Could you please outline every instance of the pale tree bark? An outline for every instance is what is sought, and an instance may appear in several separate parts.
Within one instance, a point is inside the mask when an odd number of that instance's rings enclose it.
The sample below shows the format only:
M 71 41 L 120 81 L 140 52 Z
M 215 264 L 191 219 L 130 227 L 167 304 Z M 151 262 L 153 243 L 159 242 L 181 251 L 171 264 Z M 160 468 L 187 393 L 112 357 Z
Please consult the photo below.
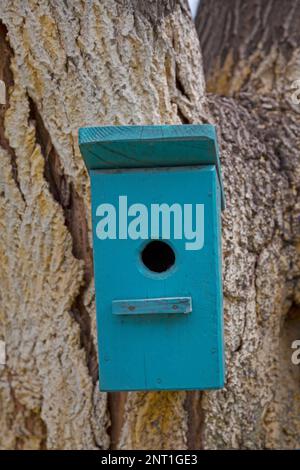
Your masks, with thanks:
M 299 327 L 297 280 L 300 274 L 297 250 L 297 199 L 299 191 L 299 116 L 278 89 L 258 87 L 260 95 L 247 90 L 235 98 L 205 97 L 203 72 L 198 41 L 184 1 L 120 1 L 3 0 L 0 5 L 1 31 L 1 77 L 7 83 L 7 103 L 0 120 L 0 337 L 7 344 L 7 366 L 1 367 L 0 392 L 0 444 L 2 448 L 97 448 L 152 449 L 299 447 L 299 370 L 290 363 L 290 344 Z M 104 394 L 98 391 L 94 296 L 92 270 L 89 182 L 77 145 L 77 130 L 79 126 L 111 124 L 197 123 L 215 121 L 221 128 L 222 158 L 227 205 L 224 217 L 224 276 L 227 377 L 227 389 L 216 392 L 177 392 Z M 207 23 L 214 10 L 203 0 L 203 20 Z M 212 69 L 207 60 L 210 47 L 204 47 L 205 65 L 208 71 Z M 228 7 L 228 16 L 234 2 L 224 2 Z
M 121 1 L 3 0 L 0 5 L 1 29 L 1 77 L 7 84 L 7 105 L 1 114 L 1 142 L 0 287 L 1 339 L 7 343 L 7 366 L 1 368 L 1 409 L 0 440 L 2 448 L 105 448 L 118 445 L 125 395 L 110 396 L 98 391 L 95 331 L 95 311 L 92 272 L 89 181 L 77 144 L 77 130 L 82 125 L 200 122 L 207 116 L 204 107 L 204 84 L 198 41 L 185 3 L 171 1 L 161 2 Z M 135 406 L 134 423 L 125 422 L 128 429 L 123 438 L 123 446 L 160 446 L 181 448 L 186 445 L 184 394 L 169 394 L 130 395 L 127 406 Z

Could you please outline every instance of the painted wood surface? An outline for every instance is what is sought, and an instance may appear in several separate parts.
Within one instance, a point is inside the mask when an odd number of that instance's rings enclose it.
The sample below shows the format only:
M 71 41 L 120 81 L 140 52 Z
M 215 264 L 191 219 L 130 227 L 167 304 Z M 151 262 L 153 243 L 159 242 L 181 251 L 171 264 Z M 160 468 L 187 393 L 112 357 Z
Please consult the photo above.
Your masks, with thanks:
M 224 382 L 223 312 L 222 297 L 221 251 L 221 210 L 224 206 L 221 172 L 215 128 L 210 125 L 162 126 L 111 126 L 84 128 L 79 131 L 80 148 L 91 178 L 93 241 L 99 355 L 100 389 L 104 391 L 137 390 L 174 390 L 211 389 L 223 387 Z M 143 264 L 142 252 L 148 239 L 164 239 L 162 232 L 153 238 L 151 231 L 145 236 L 136 238 L 120 236 L 99 239 L 97 229 L 99 218 L 98 208 L 101 204 L 115 208 L 113 212 L 119 216 L 115 223 L 120 226 L 125 211 L 117 206 L 124 197 L 128 203 L 145 207 L 147 214 L 151 214 L 152 205 L 167 204 L 169 208 L 175 203 L 181 207 L 200 204 L 203 209 L 203 243 L 197 251 L 189 251 L 184 239 L 176 236 L 170 232 L 168 242 L 175 254 L 175 265 L 164 273 L 150 272 Z
M 112 313 L 118 315 L 153 315 L 172 314 L 170 315 L 179 314 L 187 314 L 192 312 L 192 301 L 191 297 L 173 297 L 171 298 L 141 299 L 125 300 L 116 300 L 112 302 Z
M 88 170 L 97 169 L 164 167 L 200 165 L 215 165 L 221 187 L 221 193 L 222 209 L 225 205 L 219 154 L 216 133 L 214 125 L 165 125 L 143 126 L 108 126 L 79 128 L 79 145 Z
M 98 338 L 100 365 L 100 389 L 104 391 L 133 390 L 183 390 L 221 388 L 224 383 L 224 359 L 222 313 L 222 281 L 221 276 L 220 187 L 215 165 L 190 167 L 109 171 L 91 170 L 93 239 Z M 142 266 L 141 253 L 147 241 L 138 239 L 114 239 L 98 240 L 96 233 L 96 227 L 99 219 L 96 214 L 98 205 L 108 202 L 117 208 L 120 195 L 127 195 L 128 204 L 141 203 L 150 209 L 152 203 L 180 204 L 201 203 L 205 206 L 204 247 L 197 251 L 186 251 L 184 240 L 171 237 L 169 241 L 176 255 L 175 266 L 166 273 L 150 273 Z M 113 313 L 112 303 L 123 299 L 153 299 L 172 297 L 191 297 L 194 311 L 190 314 L 168 315 L 119 315 Z

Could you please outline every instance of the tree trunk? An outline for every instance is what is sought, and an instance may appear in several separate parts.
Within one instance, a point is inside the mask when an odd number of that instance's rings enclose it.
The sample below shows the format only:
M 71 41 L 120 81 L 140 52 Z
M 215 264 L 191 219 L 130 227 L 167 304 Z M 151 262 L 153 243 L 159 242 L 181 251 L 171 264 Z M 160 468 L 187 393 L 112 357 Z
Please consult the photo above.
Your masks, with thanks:
M 263 94 L 267 94 L 274 90 L 279 94 L 278 99 L 281 93 L 289 93 L 291 83 L 300 77 L 300 2 L 296 0 L 229 0 L 225 2 L 221 0 L 215 0 L 211 3 L 207 0 L 201 0 L 200 8 L 196 20 L 196 26 L 199 34 L 203 57 L 204 67 L 208 91 L 224 95 L 232 95 L 242 90 L 246 90 Z
M 227 77 L 226 94 L 238 93 L 238 97 L 205 96 L 201 57 L 195 31 L 184 0 L 115 0 L 74 1 L 50 0 L 2 0 L 0 6 L 0 77 L 7 85 L 7 103 L 0 116 L 0 339 L 6 342 L 7 364 L 0 367 L 0 447 L 6 449 L 94 449 L 98 448 L 151 449 L 300 447 L 300 411 L 299 368 L 291 364 L 291 343 L 299 334 L 300 321 L 297 306 L 299 302 L 299 220 L 299 112 L 278 87 L 255 86 L 256 93 L 246 86 L 245 80 L 236 88 Z M 222 158 L 227 206 L 223 222 L 223 239 L 227 384 L 224 390 L 216 392 L 165 392 L 104 394 L 98 391 L 94 292 L 93 288 L 89 181 L 77 144 L 77 131 L 79 126 L 114 124 L 198 123 L 214 120 L 221 129 Z M 226 3 L 227 14 L 221 15 L 225 22 L 233 7 L 238 10 L 241 2 L 210 2 L 202 0 L 198 21 L 208 22 L 215 11 L 208 5 Z M 208 54 L 217 55 L 218 43 L 216 37 L 208 47 L 204 44 L 205 65 L 209 78 L 217 67 Z M 297 57 L 298 40 L 295 33 L 291 52 L 286 55 L 286 66 Z M 271 28 L 264 55 L 268 58 L 270 39 L 281 55 Z M 214 36 L 215 26 L 204 34 Z M 292 14 L 289 28 L 296 28 Z M 224 74 L 222 61 L 217 76 Z
M 168 447 L 181 448 L 186 446 L 186 427 L 185 394 L 130 394 L 127 400 L 125 394 L 107 394 L 98 392 L 97 362 L 95 332 L 95 312 L 92 270 L 89 181 L 77 144 L 77 131 L 80 126 L 100 124 L 139 124 L 201 122 L 206 115 L 204 107 L 204 81 L 197 38 L 185 2 L 171 0 L 146 2 L 134 0 L 73 2 L 57 0 L 28 1 L 18 0 L 3 0 L 0 5 L 1 31 L 1 77 L 7 84 L 7 106 L 1 113 L 0 131 L 1 191 L 0 235 L 1 339 L 6 341 L 7 365 L 1 368 L 1 411 L 0 440 L 2 448 L 104 448 L 119 446 L 121 430 L 123 447 Z
M 291 361 L 293 341 L 300 338 L 300 223 L 300 156 L 300 106 L 292 101 L 292 86 L 295 79 L 300 79 L 300 1 L 259 0 L 255 1 L 223 0 L 202 0 L 196 21 L 202 47 L 204 68 L 209 90 L 217 95 L 209 95 L 210 109 L 219 128 L 222 145 L 222 159 L 227 205 L 223 220 L 223 240 L 226 348 L 227 356 L 227 385 L 225 390 L 215 393 L 204 393 L 202 401 L 203 441 L 205 448 L 300 448 L 300 368 Z

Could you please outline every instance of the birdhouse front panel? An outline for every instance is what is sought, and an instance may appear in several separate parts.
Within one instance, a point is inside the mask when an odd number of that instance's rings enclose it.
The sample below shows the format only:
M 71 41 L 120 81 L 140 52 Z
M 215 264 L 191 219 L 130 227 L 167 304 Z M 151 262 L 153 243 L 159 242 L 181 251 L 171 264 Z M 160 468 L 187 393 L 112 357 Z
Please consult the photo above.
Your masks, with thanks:
M 124 130 L 120 128 L 109 140 L 105 128 L 88 129 L 88 133 L 81 136 L 81 149 L 90 172 L 91 186 L 93 241 L 100 381 L 100 389 L 104 391 L 137 390 L 185 390 L 221 388 L 224 383 L 224 367 L 222 307 L 221 242 L 221 209 L 224 204 L 217 156 L 214 152 L 215 138 L 205 126 L 165 126 L 146 126 L 140 134 L 143 139 L 136 139 L 136 126 Z M 178 137 L 178 131 L 185 133 L 184 139 Z M 151 152 L 156 165 L 151 166 Z
M 92 220 L 93 228 L 98 337 L 100 364 L 100 390 L 135 390 L 216 388 L 222 386 L 223 381 L 221 272 L 220 231 L 220 190 L 215 166 L 164 169 L 91 171 L 92 193 Z

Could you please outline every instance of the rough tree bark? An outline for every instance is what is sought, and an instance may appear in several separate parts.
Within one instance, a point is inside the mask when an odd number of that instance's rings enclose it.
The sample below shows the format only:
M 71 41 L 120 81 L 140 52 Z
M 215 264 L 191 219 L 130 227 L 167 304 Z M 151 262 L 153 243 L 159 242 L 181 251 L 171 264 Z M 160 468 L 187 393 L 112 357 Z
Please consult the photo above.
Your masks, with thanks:
M 205 97 L 203 73 L 198 41 L 184 1 L 91 0 L 86 2 L 62 0 L 2 0 L 0 4 L 0 76 L 7 84 L 7 104 L 0 114 L 0 338 L 6 341 L 8 364 L 0 369 L 0 448 L 86 448 L 140 448 L 149 449 L 294 447 L 299 444 L 299 370 L 290 363 L 290 344 L 300 324 L 296 306 L 299 302 L 299 257 L 297 253 L 297 199 L 299 192 L 299 113 L 275 86 L 269 89 L 257 86 L 258 93 L 235 88 L 239 95 L 235 98 Z M 112 394 L 99 393 L 98 386 L 89 204 L 89 182 L 77 145 L 77 128 L 84 125 L 109 124 L 199 123 L 215 120 L 221 128 L 223 170 L 228 204 L 224 219 L 224 281 L 228 382 L 225 391 L 194 393 L 177 392 Z M 213 13 L 207 2 L 203 0 L 202 21 L 208 24 Z M 208 60 L 211 45 L 204 47 L 205 65 L 210 76 L 214 60 Z M 227 1 L 227 17 L 236 2 L 236 11 L 240 2 Z M 299 41 L 292 44 L 296 58 Z M 273 47 L 281 54 L 272 34 Z M 286 66 L 293 59 L 287 55 Z
M 0 233 L 1 339 L 6 341 L 7 365 L 1 368 L 1 412 L 0 439 L 2 448 L 105 448 L 118 445 L 126 395 L 108 396 L 98 391 L 97 378 L 95 332 L 95 315 L 91 252 L 89 182 L 77 144 L 77 128 L 85 125 L 108 124 L 201 122 L 206 113 L 204 109 L 204 83 L 197 37 L 184 2 L 121 0 L 117 1 L 5 0 L 0 3 L 1 31 L 1 77 L 7 84 L 7 105 L 1 114 L 0 130 L 1 194 Z M 185 395 L 167 394 L 129 395 L 122 436 L 122 447 L 186 447 Z
M 202 406 L 204 411 L 203 440 L 205 447 L 232 448 L 300 448 L 300 368 L 291 362 L 292 342 L 300 337 L 300 156 L 300 107 L 291 100 L 293 82 L 300 77 L 300 0 L 214 1 L 202 0 L 196 22 L 203 54 L 204 69 L 209 91 L 216 94 L 209 97 L 211 111 L 220 129 L 225 190 L 228 203 L 223 222 L 223 240 L 226 342 L 227 346 L 227 386 L 224 391 L 203 395 Z

